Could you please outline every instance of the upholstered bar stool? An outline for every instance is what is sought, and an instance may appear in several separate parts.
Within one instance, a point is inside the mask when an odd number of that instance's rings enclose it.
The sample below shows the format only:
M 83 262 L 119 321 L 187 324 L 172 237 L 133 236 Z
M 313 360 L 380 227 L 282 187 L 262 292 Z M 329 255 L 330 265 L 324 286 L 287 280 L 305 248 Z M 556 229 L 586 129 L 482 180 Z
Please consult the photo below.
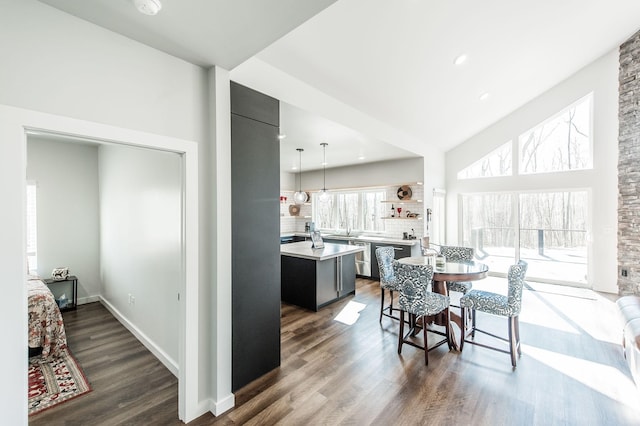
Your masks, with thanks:
M 474 257 L 474 249 L 469 247 L 447 246 L 441 246 L 440 253 L 445 257 L 446 261 L 460 262 L 461 261 L 471 261 Z M 454 291 L 465 294 L 471 290 L 472 286 L 471 282 L 447 282 L 447 289 L 449 292 Z
M 381 299 L 380 306 L 380 314 L 379 321 L 381 322 L 383 316 L 398 320 L 399 318 L 393 316 L 393 295 L 394 291 L 398 291 L 398 287 L 395 280 L 394 271 L 392 263 L 395 257 L 394 248 L 389 246 L 384 247 L 379 247 L 375 250 L 380 276 Z M 385 290 L 389 290 L 390 300 L 389 305 L 385 308 Z
M 449 344 L 449 326 L 445 326 L 445 333 L 434 330 L 432 332 L 446 337 L 430 347 L 428 346 L 427 329 L 428 317 L 444 312 L 448 318 L 449 312 L 449 297 L 428 290 L 433 277 L 433 265 L 418 265 L 402 264 L 394 259 L 393 267 L 397 284 L 399 288 L 400 329 L 399 334 L 398 353 L 401 354 L 403 344 L 407 344 L 423 350 L 425 354 L 425 364 L 428 365 L 428 352 L 445 343 Z M 422 327 L 423 333 L 423 346 L 407 338 L 415 336 L 418 327 Z M 405 312 L 409 314 L 410 331 L 405 335 L 404 330 L 405 320 Z M 420 326 L 418 320 L 422 317 L 422 325 Z
M 508 276 L 508 296 L 485 291 L 475 290 L 470 291 L 460 299 L 462 330 L 465 330 L 466 309 L 470 309 L 472 313 L 472 326 L 469 334 L 461 333 L 460 351 L 463 350 L 464 343 L 468 343 L 510 354 L 512 366 L 516 368 L 516 354 L 521 355 L 519 327 L 519 316 L 522 304 L 522 292 L 528 264 L 521 260 L 517 264 L 510 266 Z M 476 311 L 483 312 L 508 318 L 508 339 L 480 329 L 476 327 Z M 509 343 L 509 351 L 480 343 L 474 340 L 476 331 Z M 472 339 L 467 339 L 468 335 Z

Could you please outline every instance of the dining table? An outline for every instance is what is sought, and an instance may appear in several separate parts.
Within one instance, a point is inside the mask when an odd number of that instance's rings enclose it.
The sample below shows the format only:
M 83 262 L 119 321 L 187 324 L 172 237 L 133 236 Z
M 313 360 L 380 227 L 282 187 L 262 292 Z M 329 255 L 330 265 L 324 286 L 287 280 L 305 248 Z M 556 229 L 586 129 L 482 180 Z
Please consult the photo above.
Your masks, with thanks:
M 428 256 L 412 256 L 398 259 L 398 262 L 409 265 L 433 265 L 433 282 L 432 291 L 441 294 L 448 296 L 447 281 L 456 282 L 460 282 L 475 281 L 483 279 L 488 275 L 489 268 L 486 264 L 475 261 L 446 261 L 444 264 L 436 265 L 433 258 Z M 456 324 L 461 333 L 463 333 L 461 316 L 449 309 L 449 317 L 444 312 L 433 317 L 433 322 L 437 325 L 449 327 L 449 346 L 459 351 L 459 341 L 455 337 L 455 330 L 451 325 Z

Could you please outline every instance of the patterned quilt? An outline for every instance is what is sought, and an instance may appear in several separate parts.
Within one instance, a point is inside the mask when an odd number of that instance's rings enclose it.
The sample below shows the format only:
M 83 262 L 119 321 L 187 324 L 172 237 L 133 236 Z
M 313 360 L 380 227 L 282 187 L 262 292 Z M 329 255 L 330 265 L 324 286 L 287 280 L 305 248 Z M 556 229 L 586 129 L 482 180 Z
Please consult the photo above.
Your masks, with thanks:
M 29 339 L 28 346 L 33 348 L 42 347 L 42 358 L 43 360 L 58 356 L 61 350 L 67 347 L 66 335 L 62 316 L 54 297 L 50 290 L 42 281 L 31 279 L 27 281 L 28 291 Z

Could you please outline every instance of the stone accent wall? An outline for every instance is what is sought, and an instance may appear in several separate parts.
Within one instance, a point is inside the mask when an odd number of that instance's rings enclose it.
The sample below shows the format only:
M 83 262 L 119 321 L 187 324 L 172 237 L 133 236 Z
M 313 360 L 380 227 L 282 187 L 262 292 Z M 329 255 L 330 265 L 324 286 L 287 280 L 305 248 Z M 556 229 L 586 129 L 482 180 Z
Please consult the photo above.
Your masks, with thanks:
M 636 294 L 640 295 L 640 31 L 620 46 L 619 91 L 619 148 L 618 171 L 618 291 L 620 295 Z M 627 277 L 622 275 L 626 271 Z

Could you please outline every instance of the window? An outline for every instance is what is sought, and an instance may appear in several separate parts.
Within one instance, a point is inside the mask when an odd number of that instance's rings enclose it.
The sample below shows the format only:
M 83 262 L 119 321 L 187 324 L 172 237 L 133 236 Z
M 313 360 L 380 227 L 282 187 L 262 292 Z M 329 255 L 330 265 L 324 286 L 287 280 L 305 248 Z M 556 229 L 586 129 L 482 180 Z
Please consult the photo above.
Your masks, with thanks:
M 37 186 L 35 182 L 28 182 L 26 190 L 26 201 L 27 199 L 26 209 L 27 219 L 26 223 L 27 237 L 27 254 L 28 268 L 29 272 L 37 270 L 37 208 L 36 200 Z
M 512 175 L 512 142 L 509 141 L 474 163 L 457 173 L 457 179 L 468 179 L 486 177 L 505 176 Z
M 386 197 L 384 189 L 375 190 L 332 192 L 327 202 L 321 202 L 318 198 L 317 194 L 313 194 L 313 218 L 317 228 L 343 231 L 347 230 L 377 232 L 384 231 L 384 215 L 385 209 L 382 203 Z
M 538 281 L 584 285 L 587 281 L 588 260 L 587 253 L 587 216 L 589 199 L 587 191 L 575 190 L 559 192 L 529 192 L 481 193 L 461 195 L 460 200 L 463 245 L 474 247 L 476 258 L 489 265 L 491 272 L 506 273 L 510 265 L 523 258 L 529 265 L 527 277 Z
M 591 113 L 592 95 L 590 94 L 548 120 L 521 135 L 519 139 L 519 150 L 520 154 L 519 173 L 524 174 L 544 173 L 586 169 L 592 168 L 591 143 Z
M 446 191 L 441 189 L 433 189 L 433 206 L 431 218 L 431 230 L 428 229 L 431 243 L 443 245 L 445 242 L 445 226 L 446 208 L 445 210 L 446 202 Z

